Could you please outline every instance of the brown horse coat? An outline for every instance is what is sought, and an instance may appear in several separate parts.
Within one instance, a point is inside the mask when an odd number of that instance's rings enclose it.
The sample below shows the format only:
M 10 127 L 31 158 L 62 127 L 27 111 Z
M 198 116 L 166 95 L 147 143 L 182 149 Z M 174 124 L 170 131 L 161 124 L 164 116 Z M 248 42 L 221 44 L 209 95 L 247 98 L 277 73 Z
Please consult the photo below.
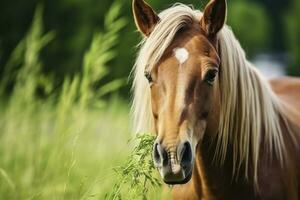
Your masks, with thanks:
M 203 14 L 184 5 L 179 4 L 164 11 L 158 16 L 151 7 L 142 0 L 133 0 L 133 6 L 134 15 L 137 26 L 145 37 L 141 44 L 141 49 L 134 70 L 134 88 L 133 111 L 136 131 L 151 131 L 156 133 L 157 139 L 154 145 L 153 154 L 154 162 L 164 181 L 168 184 L 175 185 L 173 189 L 173 199 L 288 199 L 295 200 L 300 199 L 300 79 L 287 77 L 266 81 L 255 68 L 246 58 L 243 50 L 230 29 L 224 25 L 226 17 L 226 0 L 212 0 L 206 7 Z
M 282 188 L 283 180 L 281 180 L 281 176 L 285 176 L 286 172 L 282 172 L 276 165 L 271 167 L 264 163 L 265 156 L 262 152 L 262 160 L 263 164 L 260 165 L 261 172 L 259 176 L 260 178 L 260 196 L 255 194 L 253 186 L 247 180 L 241 179 L 232 183 L 230 161 L 224 165 L 224 167 L 215 166 L 211 159 L 214 153 L 208 150 L 211 148 L 209 142 L 198 148 L 199 157 L 197 159 L 196 165 L 192 179 L 188 184 L 175 186 L 173 190 L 173 199 L 184 199 L 188 200 L 201 199 L 244 199 L 242 200 L 263 199 L 282 200 L 288 198 L 285 192 Z M 291 77 L 283 77 L 270 80 L 270 84 L 273 90 L 276 94 L 287 107 L 286 111 L 290 117 L 290 120 L 295 123 L 295 127 L 299 132 L 300 116 L 300 79 Z M 296 168 L 298 173 L 298 180 L 300 180 L 300 147 L 299 146 L 291 150 L 293 154 L 297 164 Z M 300 198 L 300 189 L 298 184 L 298 198 Z M 298 135 L 298 145 L 300 141 Z

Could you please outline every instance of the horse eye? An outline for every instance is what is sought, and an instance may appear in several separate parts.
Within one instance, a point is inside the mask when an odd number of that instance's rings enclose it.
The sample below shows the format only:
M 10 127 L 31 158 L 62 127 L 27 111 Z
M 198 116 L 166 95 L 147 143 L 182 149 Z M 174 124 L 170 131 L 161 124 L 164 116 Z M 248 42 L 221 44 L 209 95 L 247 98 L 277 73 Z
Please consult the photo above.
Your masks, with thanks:
M 218 72 L 218 71 L 217 69 L 214 69 L 210 70 L 206 73 L 204 81 L 208 84 L 211 85 L 213 85 L 213 83 L 215 79 Z
M 150 84 L 151 82 L 152 84 L 153 80 L 150 72 L 145 72 L 145 76 Z

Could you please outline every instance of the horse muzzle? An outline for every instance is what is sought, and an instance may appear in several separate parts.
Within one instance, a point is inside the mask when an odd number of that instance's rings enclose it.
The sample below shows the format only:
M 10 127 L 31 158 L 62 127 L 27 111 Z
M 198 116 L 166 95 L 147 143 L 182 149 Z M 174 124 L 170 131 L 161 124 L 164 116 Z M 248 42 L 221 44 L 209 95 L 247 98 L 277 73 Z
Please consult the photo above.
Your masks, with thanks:
M 159 141 L 154 142 L 153 154 L 153 158 L 155 166 L 157 167 L 164 182 L 171 185 L 180 184 L 185 184 L 191 179 L 194 160 L 191 144 L 189 141 L 182 142 L 174 149 L 169 149 Z

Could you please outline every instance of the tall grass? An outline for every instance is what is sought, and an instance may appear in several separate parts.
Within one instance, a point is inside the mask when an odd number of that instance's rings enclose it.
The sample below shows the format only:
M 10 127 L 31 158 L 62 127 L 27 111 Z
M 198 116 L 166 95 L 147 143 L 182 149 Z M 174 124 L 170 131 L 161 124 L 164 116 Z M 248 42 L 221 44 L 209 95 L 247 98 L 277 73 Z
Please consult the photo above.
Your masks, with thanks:
M 149 157 L 151 138 L 146 136 L 140 139 L 139 144 L 132 152 L 132 156 L 127 157 L 135 142 L 127 143 L 131 136 L 129 130 L 128 110 L 127 106 L 113 95 L 109 100 L 104 100 L 103 96 L 114 92 L 124 84 L 124 79 L 119 79 L 99 85 L 105 76 L 109 74 L 108 62 L 116 56 L 114 49 L 119 39 L 119 30 L 125 26 L 126 20 L 119 16 L 121 6 L 120 2 L 113 4 L 108 12 L 105 23 L 104 30 L 95 33 L 90 47 L 84 55 L 82 67 L 82 72 L 65 79 L 59 92 L 53 93 L 53 82 L 51 76 L 46 76 L 41 72 L 43 66 L 39 58 L 41 50 L 55 37 L 54 31 L 44 34 L 42 26 L 42 7 L 37 8 L 31 28 L 13 52 L 9 61 L 5 67 L 5 78 L 1 79 L 0 122 L 0 199 L 102 199 L 106 198 L 111 199 L 121 198 L 126 199 L 153 197 L 157 199 L 159 195 L 155 188 L 160 184 L 152 173 L 153 167 Z M 8 99 L 6 89 L 13 81 L 15 83 Z M 38 93 L 42 90 L 48 98 L 40 98 Z

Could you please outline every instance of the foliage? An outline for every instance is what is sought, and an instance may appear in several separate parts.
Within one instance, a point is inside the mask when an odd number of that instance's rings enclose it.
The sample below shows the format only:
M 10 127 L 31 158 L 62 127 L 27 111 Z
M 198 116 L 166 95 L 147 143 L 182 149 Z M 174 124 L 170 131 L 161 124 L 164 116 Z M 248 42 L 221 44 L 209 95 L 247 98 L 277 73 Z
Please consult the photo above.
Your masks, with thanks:
M 149 191 L 150 186 L 157 190 L 162 183 L 153 175 L 155 168 L 152 159 L 151 155 L 153 143 L 154 143 L 155 137 L 150 135 L 145 134 L 137 136 L 137 144 L 131 153 L 125 164 L 114 169 L 115 172 L 118 177 L 117 182 L 114 184 L 113 189 L 108 195 L 107 193 L 106 199 L 110 200 L 121 199 L 138 199 L 142 197 L 142 199 L 147 199 Z
M 32 25 L 30 29 L 26 35 L 24 39 L 22 39 L 13 52 L 5 67 L 5 71 L 4 72 L 6 76 L 1 80 L 1 89 L 3 93 L 12 82 L 16 82 L 15 92 L 24 94 L 19 94 L 25 98 L 29 98 L 34 96 L 36 88 L 31 87 L 34 86 L 38 87 L 42 86 L 46 92 L 50 92 L 52 83 L 41 73 L 42 64 L 39 59 L 39 53 L 54 37 L 54 32 L 50 32 L 43 35 L 42 18 L 42 7 L 38 6 L 35 13 Z
M 73 98 L 79 98 L 81 104 L 87 105 L 92 102 L 99 106 L 103 106 L 105 102 L 100 99 L 105 95 L 114 92 L 124 85 L 124 78 L 120 79 L 116 79 L 108 82 L 103 82 L 103 80 L 110 72 L 107 65 L 117 54 L 114 48 L 119 39 L 119 33 L 126 23 L 125 17 L 119 17 L 119 11 L 121 7 L 120 2 L 115 2 L 107 14 L 104 31 L 95 33 L 89 49 L 84 55 L 84 60 L 82 64 L 83 68 L 82 74 L 77 74 L 72 78 L 67 77 L 63 85 L 68 91 L 71 86 L 76 90 L 80 90 Z M 6 77 L 1 82 L 2 92 L 8 87 L 9 83 L 16 81 L 14 91 L 19 93 L 24 92 L 20 96 L 34 97 L 37 89 L 42 88 L 49 93 L 50 93 L 53 86 L 52 80 L 44 76 L 41 70 L 42 64 L 39 59 L 41 50 L 54 38 L 54 33 L 52 32 L 42 35 L 43 30 L 42 25 L 42 8 L 39 6 L 34 17 L 32 26 L 26 36 L 18 45 L 13 52 L 5 68 Z M 95 84 L 102 81 L 103 84 L 100 86 Z
M 92 100 L 92 98 L 100 98 L 107 94 L 116 90 L 120 88 L 125 83 L 125 79 L 116 79 L 104 84 L 100 88 L 96 89 L 93 88 L 94 85 L 107 75 L 108 75 L 111 70 L 112 69 L 108 69 L 107 63 L 117 56 L 117 54 L 114 48 L 119 40 L 119 33 L 122 28 L 126 25 L 126 21 L 124 17 L 119 18 L 120 8 L 121 10 L 121 5 L 117 0 L 112 6 L 110 10 L 106 16 L 104 24 L 104 32 L 96 33 L 93 38 L 92 43 L 89 50 L 85 53 L 83 63 L 83 72 L 80 89 L 81 95 L 81 103 Z M 98 101 L 97 104 L 99 105 L 103 105 L 105 101 Z
M 286 36 L 288 44 L 288 47 L 290 66 L 288 70 L 289 74 L 293 75 L 297 75 L 300 76 L 300 45 L 299 47 L 300 41 L 300 36 L 299 38 L 300 32 L 300 13 L 299 11 L 300 7 L 300 3 L 298 0 L 294 0 L 291 5 L 291 7 L 290 12 L 286 14 L 285 20 L 286 28 Z
M 270 23 L 267 15 L 263 8 L 258 4 L 254 2 L 244 1 L 239 1 L 229 4 L 228 9 L 228 23 L 232 28 L 242 46 L 250 56 L 252 56 L 257 53 L 267 49 L 270 37 L 269 32 L 270 28 L 269 25 Z

